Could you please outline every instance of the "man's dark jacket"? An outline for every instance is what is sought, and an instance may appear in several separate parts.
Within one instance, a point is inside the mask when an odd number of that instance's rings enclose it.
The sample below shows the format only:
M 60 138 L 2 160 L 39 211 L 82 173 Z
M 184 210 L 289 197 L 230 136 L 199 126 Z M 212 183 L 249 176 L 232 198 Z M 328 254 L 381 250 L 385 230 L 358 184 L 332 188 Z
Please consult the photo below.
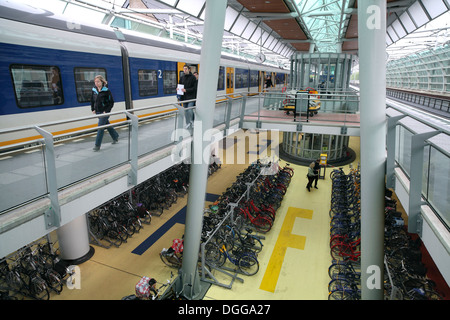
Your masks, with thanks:
M 179 84 L 183 84 L 186 91 L 180 98 L 182 102 L 183 101 L 187 100 L 196 99 L 197 85 L 197 80 L 195 76 L 191 73 L 182 76 L 179 82 Z

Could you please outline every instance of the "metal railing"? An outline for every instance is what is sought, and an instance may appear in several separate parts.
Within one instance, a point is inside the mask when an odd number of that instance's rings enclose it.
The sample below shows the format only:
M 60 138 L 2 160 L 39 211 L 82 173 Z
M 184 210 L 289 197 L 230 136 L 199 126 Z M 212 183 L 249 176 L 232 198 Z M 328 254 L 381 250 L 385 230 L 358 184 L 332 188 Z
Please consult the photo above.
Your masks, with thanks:
M 398 90 L 386 89 L 386 95 L 393 98 L 398 99 L 420 105 L 429 108 L 447 113 L 450 115 L 450 99 L 440 98 L 429 96 L 423 94 L 403 91 L 402 90 Z
M 181 139 L 174 134 L 185 127 L 184 113 L 185 109 L 177 103 L 165 104 L 112 112 L 109 115 L 111 124 L 97 128 L 97 119 L 103 115 L 96 115 L 21 127 L 0 130 L 0 156 L 0 173 L 2 180 L 0 187 L 0 214 L 13 208 L 37 199 L 48 196 L 54 200 L 51 206 L 57 206 L 57 192 L 86 179 L 125 164 L 130 165 L 129 176 L 130 185 L 136 183 L 137 163 L 139 158 L 166 147 L 175 146 Z M 240 119 L 239 129 L 243 127 L 243 121 L 288 121 L 279 116 L 284 114 L 280 107 L 275 107 L 276 114 L 264 114 L 287 99 L 287 93 L 273 91 L 250 95 L 239 93 L 217 96 L 214 112 L 213 128 L 224 124 L 225 129 L 230 128 L 230 121 Z M 347 123 L 354 121 L 347 116 L 359 112 L 358 95 L 353 91 L 346 92 L 319 93 L 321 105 L 320 113 L 334 114 L 333 119 L 338 112 L 343 115 L 342 122 Z M 113 126 L 119 134 L 119 143 L 112 146 L 110 136 L 105 133 L 100 152 L 93 152 L 94 141 L 98 129 L 106 129 Z M 299 122 L 308 121 L 308 117 L 299 117 L 290 121 Z M 22 137 L 22 142 L 13 142 L 16 136 Z M 187 131 L 182 134 L 181 138 L 191 134 Z M 4 141 L 12 141 L 9 145 Z
M 0 186 L 0 215 L 18 206 L 47 196 L 54 200 L 53 207 L 57 205 L 57 193 L 65 188 L 122 165 L 130 165 L 129 174 L 129 184 L 135 184 L 137 180 L 137 163 L 139 158 L 166 147 L 174 146 L 191 134 L 188 130 L 181 130 L 185 128 L 184 114 L 186 109 L 174 103 L 113 112 L 109 114 L 111 124 L 99 127 L 96 124 L 98 118 L 106 115 L 97 115 L 8 129 L 0 130 L 0 141 L 12 141 L 12 143 L 0 147 L 0 174 L 2 182 Z M 242 117 L 243 99 L 234 99 L 227 96 L 218 97 L 215 109 L 214 126 L 224 125 L 229 128 L 231 120 Z M 92 151 L 98 129 L 114 128 L 119 134 L 119 144 L 111 144 L 112 140 L 106 132 L 99 152 Z M 24 142 L 15 143 L 11 136 L 21 136 Z
M 316 94 L 311 94 L 297 90 L 288 90 L 284 92 L 277 90 L 271 90 L 248 98 L 249 99 L 258 99 L 258 111 L 253 113 L 246 112 L 246 114 L 256 118 L 258 122 L 263 119 L 273 121 L 280 120 L 280 112 L 272 113 L 263 111 L 283 111 L 292 116 L 290 120 L 294 122 L 309 122 L 313 121 L 332 122 L 336 122 L 336 115 L 340 115 L 338 121 L 345 123 L 343 124 L 359 123 L 359 118 L 355 118 L 350 115 L 355 115 L 359 113 L 359 96 L 358 92 L 353 90 L 325 91 L 320 91 Z M 326 117 L 332 113 L 334 117 Z M 283 120 L 286 121 L 285 115 Z M 306 107 L 308 105 L 308 113 Z

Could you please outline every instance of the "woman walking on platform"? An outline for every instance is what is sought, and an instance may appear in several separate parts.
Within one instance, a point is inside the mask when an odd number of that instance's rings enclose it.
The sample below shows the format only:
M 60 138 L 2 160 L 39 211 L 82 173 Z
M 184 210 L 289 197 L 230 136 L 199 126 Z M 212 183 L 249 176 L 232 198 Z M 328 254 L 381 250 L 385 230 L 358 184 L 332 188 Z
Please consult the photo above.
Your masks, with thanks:
M 102 75 L 97 75 L 94 79 L 94 83 L 95 85 L 92 90 L 91 105 L 91 109 L 93 113 L 98 114 L 103 114 L 110 113 L 114 105 L 114 101 L 111 92 L 107 86 L 107 82 Z M 94 151 L 98 151 L 101 145 L 104 133 L 104 129 L 98 129 L 94 148 L 93 149 Z M 119 136 L 116 130 L 112 127 L 108 127 L 107 129 L 113 140 L 113 144 L 117 143 Z M 103 126 L 111 123 L 109 121 L 109 116 L 102 116 L 104 117 L 99 117 L 98 126 Z

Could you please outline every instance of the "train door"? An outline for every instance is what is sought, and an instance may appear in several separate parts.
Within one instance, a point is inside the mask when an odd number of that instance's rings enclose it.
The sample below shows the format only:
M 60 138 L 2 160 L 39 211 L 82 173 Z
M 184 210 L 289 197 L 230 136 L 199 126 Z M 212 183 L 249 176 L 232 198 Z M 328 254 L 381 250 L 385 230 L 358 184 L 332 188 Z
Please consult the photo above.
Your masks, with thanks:
M 263 91 L 265 86 L 264 87 L 265 83 L 265 72 L 263 71 L 259 71 L 259 79 L 258 92 L 262 92 Z
M 184 74 L 184 70 L 183 69 L 184 65 L 188 64 L 189 65 L 191 69 L 191 73 L 194 74 L 194 72 L 199 72 L 199 65 L 197 64 L 191 64 L 183 62 L 178 62 L 177 65 L 177 82 L 178 84 L 181 78 Z
M 230 94 L 234 92 L 234 68 L 230 67 L 227 67 L 226 70 L 226 94 Z

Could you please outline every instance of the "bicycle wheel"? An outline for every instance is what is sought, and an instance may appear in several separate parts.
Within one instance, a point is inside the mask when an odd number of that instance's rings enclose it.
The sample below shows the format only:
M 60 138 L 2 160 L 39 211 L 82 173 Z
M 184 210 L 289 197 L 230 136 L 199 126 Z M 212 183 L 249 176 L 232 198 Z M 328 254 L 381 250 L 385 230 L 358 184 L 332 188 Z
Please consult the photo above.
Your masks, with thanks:
M 262 251 L 263 245 L 261 241 L 258 237 L 251 235 L 247 235 L 243 237 L 242 236 L 239 242 L 241 246 L 252 251 L 256 253 L 258 253 Z
M 46 271 L 46 282 L 49 288 L 53 290 L 58 293 L 61 293 L 63 289 L 63 285 L 62 280 L 59 274 L 55 270 L 51 269 L 50 269 Z
M 338 261 L 342 261 L 345 257 L 349 257 L 352 256 L 352 252 L 350 247 L 347 245 L 340 243 L 337 244 L 332 246 L 331 249 L 331 255 L 334 260 Z
M 353 286 L 354 288 L 352 281 L 348 279 L 344 276 L 340 276 L 335 279 L 333 279 L 329 282 L 328 287 L 328 291 L 331 292 L 337 290 L 352 290 Z
M 37 277 L 33 277 L 30 282 L 30 293 L 35 299 L 40 300 L 49 300 L 49 292 L 44 280 L 41 279 Z
M 205 245 L 205 259 L 207 263 L 220 267 L 221 266 L 225 263 L 226 259 L 220 248 L 220 247 L 213 243 L 210 242 Z
M 178 269 L 179 268 L 181 268 L 182 264 L 180 260 L 178 258 L 173 251 L 171 253 L 170 251 L 166 249 L 167 250 L 162 249 L 164 250 L 160 253 L 160 257 L 164 264 L 165 264 L 170 267 Z
M 258 231 L 264 233 L 269 232 L 272 226 L 272 222 L 269 218 L 259 215 L 252 221 L 252 223 Z
M 339 276 L 345 275 L 349 270 L 348 271 L 348 267 L 346 263 L 338 262 L 331 264 L 328 270 L 329 277 L 332 279 L 336 279 Z
M 24 285 L 24 283 L 18 271 L 9 271 L 6 275 L 6 282 L 10 288 L 16 290 L 20 290 Z
M 286 173 L 287 174 L 291 177 L 294 175 L 294 170 L 292 168 L 285 166 L 281 171 Z
M 123 241 L 119 233 L 115 230 L 111 229 L 107 231 L 107 240 L 113 245 L 117 247 L 119 247 L 122 243 Z
M 329 293 L 328 298 L 328 300 L 358 300 L 355 296 L 354 292 L 353 290 L 341 289 L 343 290 L 340 289 L 336 290 L 335 290 Z
M 239 258 L 238 263 L 239 270 L 246 275 L 250 276 L 256 274 L 259 270 L 259 263 L 257 259 L 253 255 L 245 254 Z

